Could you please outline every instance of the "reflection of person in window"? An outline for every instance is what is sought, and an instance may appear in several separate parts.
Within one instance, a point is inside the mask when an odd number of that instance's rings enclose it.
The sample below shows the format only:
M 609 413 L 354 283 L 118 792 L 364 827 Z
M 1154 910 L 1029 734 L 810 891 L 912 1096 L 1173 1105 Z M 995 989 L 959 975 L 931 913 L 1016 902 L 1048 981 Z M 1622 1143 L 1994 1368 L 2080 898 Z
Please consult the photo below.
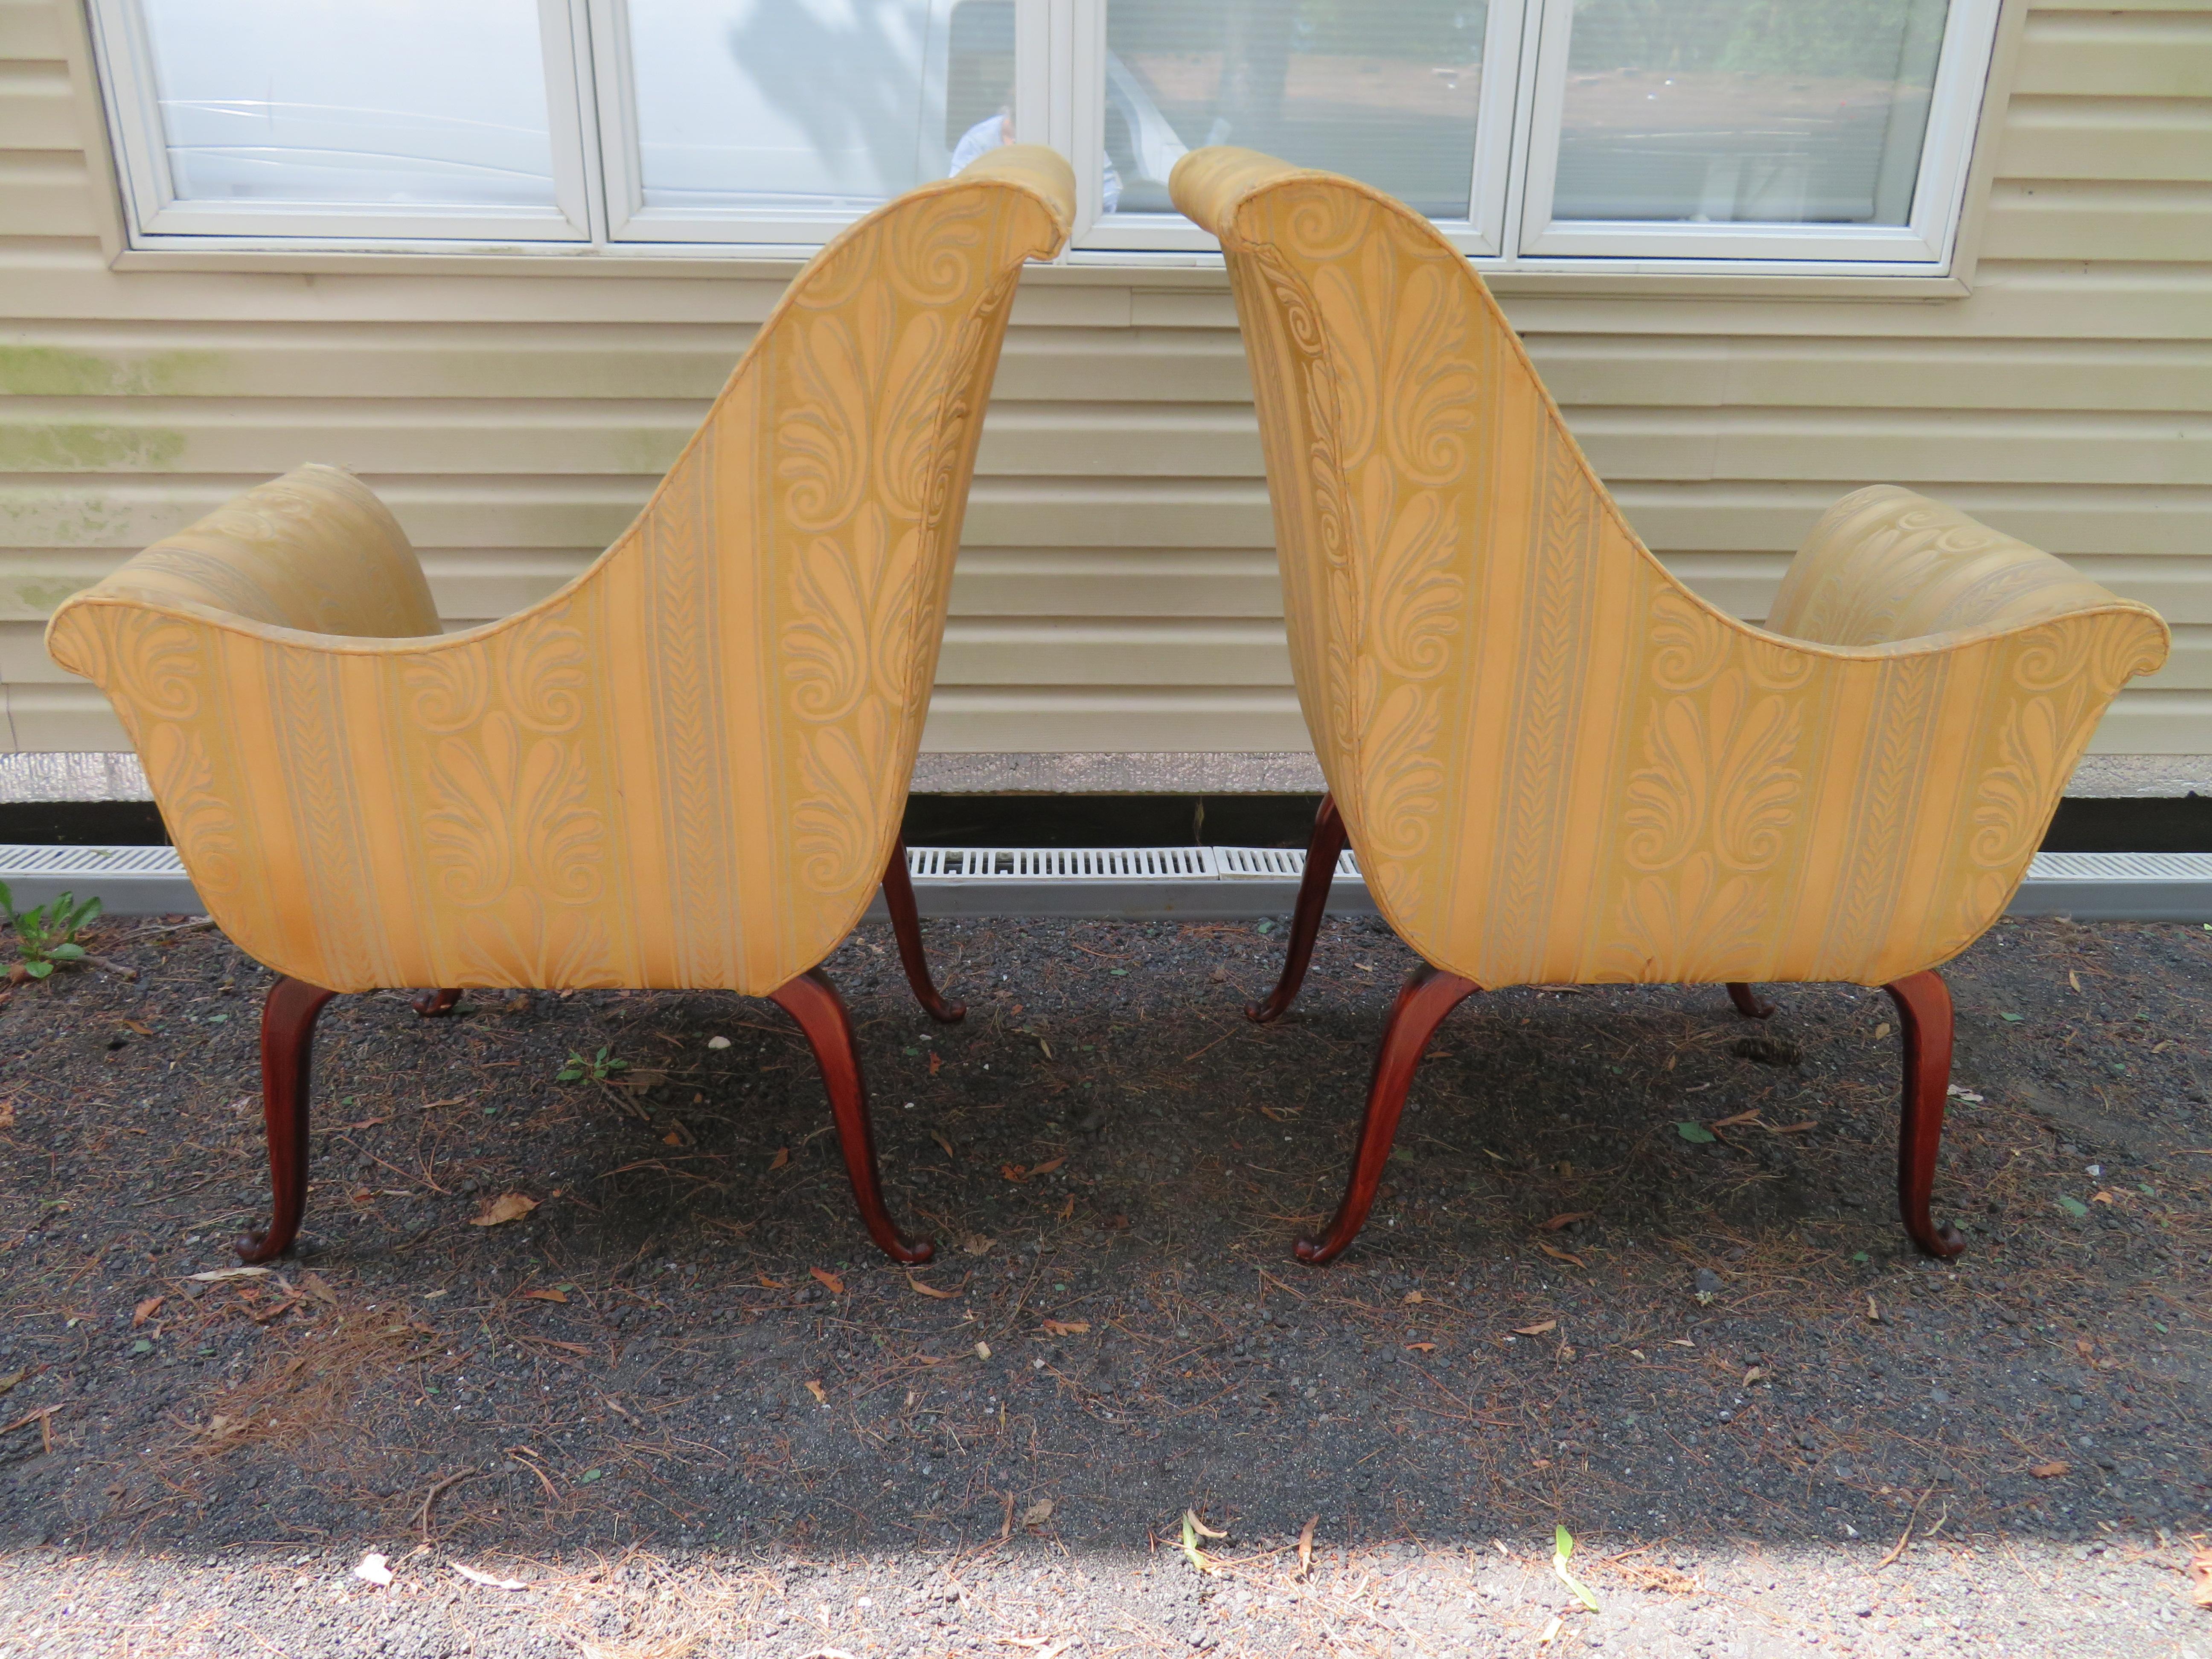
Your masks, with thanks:
M 949 171 L 955 174 L 988 151 L 1013 142 L 1012 122 L 1010 110 L 1003 109 L 975 124 L 963 135 L 952 152 Z M 1121 192 L 1121 180 L 1109 155 L 1103 162 L 1102 189 L 1102 212 L 1115 212 Z

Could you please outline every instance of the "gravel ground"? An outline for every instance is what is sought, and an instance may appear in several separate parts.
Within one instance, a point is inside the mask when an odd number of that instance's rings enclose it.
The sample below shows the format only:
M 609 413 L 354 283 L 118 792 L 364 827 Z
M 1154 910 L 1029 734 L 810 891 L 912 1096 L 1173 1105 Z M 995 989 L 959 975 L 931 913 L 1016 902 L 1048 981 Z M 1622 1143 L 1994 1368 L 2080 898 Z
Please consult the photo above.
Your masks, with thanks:
M 932 923 L 932 953 L 969 1021 L 939 1029 L 915 1010 L 884 933 L 860 933 L 830 963 L 860 1024 L 895 1212 L 939 1240 L 939 1261 L 911 1275 L 874 1255 L 852 1215 L 812 1061 L 772 1006 L 703 994 L 473 997 L 459 1020 L 418 1021 L 398 995 L 341 999 L 323 1016 L 308 1234 L 276 1273 L 203 1280 L 267 1200 L 253 1081 L 259 969 L 204 928 L 115 923 L 93 945 L 111 964 L 14 991 L 0 1028 L 0 1654 L 777 1656 L 1155 1654 L 2212 1655 L 2190 1564 L 2212 1527 L 2206 988 L 2212 933 L 2193 927 L 2005 924 L 1955 966 L 1960 1083 L 1936 1200 L 1971 1245 L 1951 1267 L 1909 1254 L 1891 1200 L 1898 1042 L 1886 997 L 1847 988 L 1780 988 L 1774 1021 L 1747 1025 L 1716 988 L 1505 993 L 1471 1000 L 1448 1021 L 1415 1087 L 1391 1181 L 1363 1240 L 1334 1267 L 1300 1268 L 1288 1244 L 1334 1200 L 1376 1037 L 1408 954 L 1375 922 L 1330 923 L 1299 1010 L 1264 1030 L 1237 1012 L 1271 979 L 1280 927 Z M 1599 1611 L 1587 1610 L 1553 1565 L 1559 1526 Z M 603 1049 L 626 1066 L 564 1084 L 556 1073 Z M 354 1575 L 369 1553 L 389 1560 L 388 1587 Z

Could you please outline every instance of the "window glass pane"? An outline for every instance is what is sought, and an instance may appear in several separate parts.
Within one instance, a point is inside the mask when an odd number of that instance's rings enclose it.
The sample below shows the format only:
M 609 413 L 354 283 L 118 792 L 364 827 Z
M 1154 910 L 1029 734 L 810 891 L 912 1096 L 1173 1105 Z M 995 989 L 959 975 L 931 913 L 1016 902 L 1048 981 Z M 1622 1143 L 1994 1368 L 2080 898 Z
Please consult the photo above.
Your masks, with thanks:
M 550 144 L 537 0 L 141 0 L 174 193 L 180 201 L 392 206 L 421 204 L 555 207 Z
M 648 208 L 713 211 L 768 208 L 860 210 L 954 169 L 963 137 L 976 132 L 957 163 L 1004 141 L 1013 76 L 1013 0 L 629 0 L 628 18 L 644 204 Z
M 1948 0 L 1580 0 L 1573 21 L 1553 210 L 1554 219 L 1903 225 L 1909 217 Z
M 1105 76 L 1106 147 L 1122 212 L 1171 212 L 1165 180 L 1175 161 L 1188 149 L 1229 143 L 1352 175 L 1400 197 L 1436 219 L 1468 217 L 1486 0 L 1395 0 L 1389 6 L 1355 0 L 1109 0 Z

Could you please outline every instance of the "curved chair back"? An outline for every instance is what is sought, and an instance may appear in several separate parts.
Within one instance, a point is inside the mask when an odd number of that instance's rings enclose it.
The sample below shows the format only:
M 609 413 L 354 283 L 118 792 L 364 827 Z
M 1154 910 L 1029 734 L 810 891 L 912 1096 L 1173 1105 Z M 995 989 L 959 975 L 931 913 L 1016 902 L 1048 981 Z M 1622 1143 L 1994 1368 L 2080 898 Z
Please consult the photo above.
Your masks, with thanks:
M 1325 774 L 1380 909 L 1428 962 L 1484 986 L 1616 981 L 1896 980 L 1954 955 L 2000 915 L 2036 848 L 2078 756 L 2118 687 L 2164 659 L 2163 623 L 2051 560 L 1908 491 L 1874 489 L 1845 498 L 1820 526 L 1766 629 L 1733 618 L 1691 592 L 1647 550 L 1584 459 L 1509 324 L 1467 260 L 1415 212 L 1364 185 L 1243 150 L 1213 148 L 1185 156 L 1170 185 L 1179 208 L 1222 240 L 1254 374 L 1299 696 Z
M 544 600 L 502 620 L 445 637 L 400 528 L 365 487 L 336 469 L 308 466 L 244 495 L 61 607 L 47 633 L 53 656 L 106 689 L 132 738 L 193 882 L 226 933 L 277 971 L 335 991 L 383 986 L 713 987 L 763 995 L 822 960 L 865 909 L 896 836 L 927 702 L 982 413 L 1022 264 L 1060 249 L 1072 215 L 1073 176 L 1050 150 L 1012 146 L 886 205 L 837 237 L 798 276 L 637 520 L 587 570 Z

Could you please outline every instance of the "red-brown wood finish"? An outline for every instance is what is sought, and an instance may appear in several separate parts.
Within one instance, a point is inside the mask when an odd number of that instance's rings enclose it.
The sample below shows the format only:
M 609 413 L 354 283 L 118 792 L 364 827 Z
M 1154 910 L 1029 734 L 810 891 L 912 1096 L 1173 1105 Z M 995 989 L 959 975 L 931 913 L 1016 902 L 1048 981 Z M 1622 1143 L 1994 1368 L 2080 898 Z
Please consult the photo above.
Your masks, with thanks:
M 771 995 L 800 1024 L 815 1054 L 830 1100 L 849 1179 L 866 1226 L 878 1247 L 897 1261 L 914 1265 L 931 1260 L 935 1251 L 930 1241 L 909 1241 L 898 1231 L 884 1206 L 861 1066 L 848 1013 L 829 977 L 818 968 L 788 981 Z
M 463 994 L 459 988 L 437 988 L 415 1000 L 411 1005 L 416 1013 L 424 1018 L 436 1018 L 449 1015 L 456 1010 Z
M 1288 1011 L 1297 998 L 1308 969 L 1319 926 L 1324 914 L 1336 866 L 1346 844 L 1346 830 L 1332 796 L 1325 793 L 1316 813 L 1289 935 L 1285 963 L 1275 988 L 1264 1001 L 1247 1007 L 1248 1018 L 1260 1024 L 1272 1023 Z
M 1407 1092 L 1427 1043 L 1438 1024 L 1457 1004 L 1480 988 L 1473 981 L 1425 964 L 1409 978 L 1396 999 L 1376 1058 L 1358 1150 L 1344 1197 L 1329 1224 L 1319 1238 L 1301 1238 L 1295 1246 L 1297 1259 L 1312 1266 L 1324 1265 L 1341 1254 L 1360 1231 L 1368 1218 L 1389 1159 Z
M 1929 1212 L 1933 1177 L 1942 1133 L 1954 1043 L 1954 1009 L 1948 987 L 1936 972 L 1929 969 L 1884 987 L 1900 1014 L 1904 1056 L 1902 1103 L 1899 1146 L 1898 1189 L 1900 1214 L 1907 1233 L 1922 1251 L 1938 1259 L 1954 1259 L 1966 1249 L 1965 1242 L 1951 1226 L 1936 1227 Z
M 1725 988 L 1737 1012 L 1745 1018 L 1762 1020 L 1771 1017 L 1776 1012 L 1776 1006 L 1759 997 L 1751 985 L 1741 982 L 1729 982 Z
M 919 927 L 919 920 L 903 840 L 896 840 L 881 884 L 902 966 L 915 995 L 928 1016 L 940 1023 L 955 1024 L 964 1018 L 965 1006 L 947 1001 L 936 988 L 929 969 Z
M 309 1096 L 314 1026 L 319 1012 L 337 994 L 290 977 L 279 977 L 264 999 L 260 1036 L 265 1133 L 272 1188 L 272 1216 L 267 1230 L 246 1231 L 234 1246 L 242 1261 L 262 1263 L 284 1254 L 295 1243 L 304 1212 L 308 1160 Z

